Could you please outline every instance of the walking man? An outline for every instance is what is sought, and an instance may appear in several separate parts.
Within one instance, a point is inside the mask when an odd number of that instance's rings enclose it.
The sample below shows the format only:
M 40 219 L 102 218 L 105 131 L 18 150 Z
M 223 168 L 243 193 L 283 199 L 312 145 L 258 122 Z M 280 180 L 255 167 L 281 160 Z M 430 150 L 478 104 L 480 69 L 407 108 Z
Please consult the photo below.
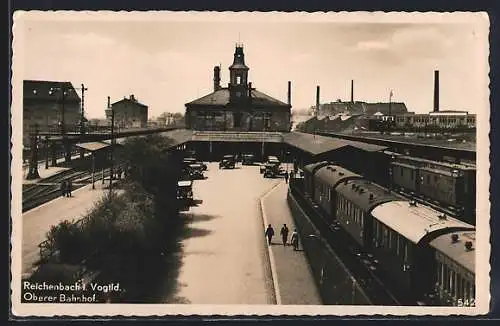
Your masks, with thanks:
M 281 229 L 280 234 L 282 237 L 282 241 L 284 246 L 286 246 L 287 242 L 287 241 L 289 230 L 286 225 L 287 224 L 283 224 L 283 227 Z
M 271 225 L 272 224 L 269 224 L 265 232 L 265 236 L 267 236 L 268 240 L 268 244 L 270 245 L 273 243 L 271 242 L 273 235 L 274 237 L 274 230 Z
M 298 234 L 296 229 L 294 229 L 294 231 L 291 236 L 291 242 L 293 246 L 295 252 L 297 250 L 299 245 L 299 241 Z
M 285 171 L 284 178 L 285 178 L 285 182 L 288 183 L 289 174 L 288 171 Z
M 70 180 L 68 180 L 67 187 L 67 197 L 72 197 L 72 181 Z
M 63 197 L 65 197 L 67 192 L 67 186 L 66 181 L 63 180 L 61 183 L 60 188 L 62 198 Z

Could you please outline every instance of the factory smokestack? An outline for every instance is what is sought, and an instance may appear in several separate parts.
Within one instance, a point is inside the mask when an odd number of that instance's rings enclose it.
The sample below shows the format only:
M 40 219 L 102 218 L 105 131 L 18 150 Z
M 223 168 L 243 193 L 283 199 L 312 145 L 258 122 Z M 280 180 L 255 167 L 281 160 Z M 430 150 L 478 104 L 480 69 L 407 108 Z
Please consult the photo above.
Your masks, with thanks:
M 439 112 L 439 72 L 440 71 L 436 70 L 434 72 L 434 106 L 433 111 L 435 112 Z
M 319 112 L 320 104 L 320 86 L 317 86 L 316 93 L 316 116 Z
M 288 81 L 288 86 L 287 97 L 288 105 L 291 105 L 291 81 Z
M 214 91 L 216 91 L 220 89 L 220 68 L 219 66 L 215 66 L 214 69 Z
M 110 102 L 110 96 L 108 96 L 107 99 L 107 108 L 110 108 L 111 107 Z
M 351 103 L 354 103 L 354 80 L 351 80 Z

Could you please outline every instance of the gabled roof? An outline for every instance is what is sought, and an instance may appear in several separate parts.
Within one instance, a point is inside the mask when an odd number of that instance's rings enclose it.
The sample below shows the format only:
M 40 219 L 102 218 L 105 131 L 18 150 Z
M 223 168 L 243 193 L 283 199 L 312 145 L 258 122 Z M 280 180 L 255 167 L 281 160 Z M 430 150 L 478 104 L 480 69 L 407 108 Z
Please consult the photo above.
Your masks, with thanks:
M 228 88 L 222 88 L 218 90 L 190 102 L 186 104 L 186 106 L 197 105 L 203 105 L 224 106 L 230 104 L 230 93 Z M 252 105 L 259 106 L 283 106 L 287 107 L 289 105 L 262 92 L 252 89 L 251 94 Z
M 77 91 L 74 88 L 71 82 L 52 81 L 34 80 L 23 80 L 23 100 L 38 100 L 61 101 L 62 97 L 61 88 L 66 90 L 65 102 L 80 102 L 80 98 Z
M 390 108 L 391 114 L 397 114 L 406 113 L 408 112 L 407 108 L 405 104 L 401 102 L 392 102 L 390 103 L 363 103 L 363 111 L 364 113 L 369 115 L 374 114 L 378 112 L 380 112 L 384 114 L 389 114 L 389 106 Z
M 147 108 L 148 106 L 139 102 L 138 101 L 134 99 L 135 100 L 128 98 L 124 98 L 120 100 L 111 104 L 111 106 L 118 105 L 116 104 L 123 103 L 129 103 L 143 107 Z

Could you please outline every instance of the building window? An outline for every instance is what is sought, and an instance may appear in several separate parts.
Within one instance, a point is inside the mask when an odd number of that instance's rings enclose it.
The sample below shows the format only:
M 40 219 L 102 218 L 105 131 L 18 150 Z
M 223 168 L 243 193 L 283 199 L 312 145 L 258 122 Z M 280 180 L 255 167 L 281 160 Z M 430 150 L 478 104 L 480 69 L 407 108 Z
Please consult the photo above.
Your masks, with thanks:
M 241 76 L 236 76 L 236 84 L 239 85 L 241 84 Z

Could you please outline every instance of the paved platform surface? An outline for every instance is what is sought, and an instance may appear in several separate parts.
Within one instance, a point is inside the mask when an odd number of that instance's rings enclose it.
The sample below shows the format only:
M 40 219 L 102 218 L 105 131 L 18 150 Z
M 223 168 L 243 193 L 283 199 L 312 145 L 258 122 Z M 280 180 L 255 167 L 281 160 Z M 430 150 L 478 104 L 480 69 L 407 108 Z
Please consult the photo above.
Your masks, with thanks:
M 85 215 L 102 197 L 107 190 L 103 188 L 109 184 L 108 180 L 104 186 L 100 182 L 96 183 L 96 189 L 92 190 L 91 185 L 83 187 L 72 192 L 73 197 L 68 198 L 64 197 L 59 197 L 53 200 L 22 214 L 22 273 L 26 276 L 31 274 L 36 267 L 34 265 L 39 259 L 39 244 L 46 240 L 46 233 L 50 230 L 51 226 L 55 225 L 65 220 L 77 220 Z
M 165 301 L 172 303 L 213 304 L 271 304 L 275 301 L 260 209 L 259 198 L 280 181 L 276 179 L 265 179 L 260 175 L 258 166 L 242 166 L 238 164 L 236 169 L 218 170 L 218 163 L 209 163 L 205 174 L 209 179 L 194 181 L 194 198 L 204 200 L 198 207 L 193 207 L 185 216 L 188 221 L 188 235 L 183 241 L 182 265 L 178 278 L 178 292 Z
M 271 262 L 273 265 L 273 275 L 277 294 L 278 304 L 307 305 L 321 305 L 322 303 L 308 263 L 306 255 L 304 251 L 300 250 L 301 241 L 299 241 L 299 250 L 295 252 L 290 244 L 290 238 L 294 228 L 294 221 L 290 210 L 286 200 L 288 188 L 286 183 L 282 182 L 261 198 L 264 219 L 266 224 L 271 224 L 275 231 L 275 235 L 272 240 L 272 245 L 269 246 Z M 283 224 L 287 225 L 289 232 L 287 245 L 284 246 L 280 235 L 280 231 Z
M 203 203 L 185 214 L 191 234 L 183 242 L 182 266 L 178 278 L 178 292 L 165 301 L 171 303 L 214 304 L 321 304 L 315 285 L 309 270 L 305 254 L 300 251 L 294 252 L 290 246 L 278 245 L 278 237 L 274 238 L 275 245 L 268 247 L 264 233 L 264 218 L 269 220 L 276 227 L 286 222 L 293 231 L 293 220 L 286 202 L 286 186 L 283 179 L 268 179 L 259 174 L 259 166 L 239 166 L 234 170 L 219 170 L 216 163 L 208 163 L 207 180 L 194 181 L 194 199 L 202 199 Z

